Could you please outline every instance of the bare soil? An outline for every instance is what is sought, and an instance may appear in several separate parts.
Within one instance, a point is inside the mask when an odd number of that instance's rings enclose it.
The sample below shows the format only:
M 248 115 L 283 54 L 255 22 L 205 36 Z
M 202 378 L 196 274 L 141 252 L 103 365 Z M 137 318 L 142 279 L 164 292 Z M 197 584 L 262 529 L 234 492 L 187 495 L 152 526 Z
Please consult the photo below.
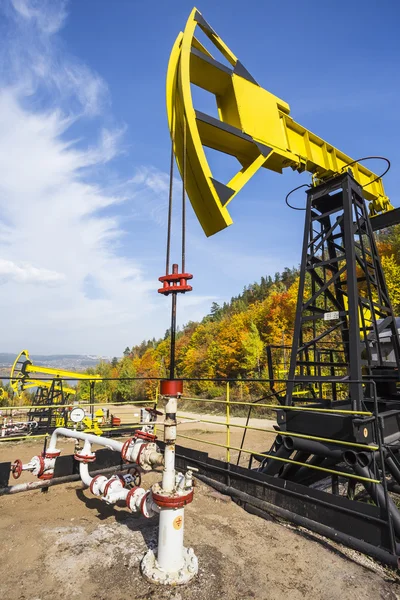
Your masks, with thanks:
M 0 497 L 0 537 L 2 549 L 0 567 L 0 597 L 6 600 L 92 600 L 213 600 L 220 598 L 227 600 L 299 600 L 303 598 L 319 600 L 400 600 L 400 586 L 395 575 L 365 557 L 340 546 L 313 537 L 284 523 L 265 520 L 247 513 L 228 498 L 198 482 L 193 503 L 185 510 L 185 545 L 193 547 L 199 559 L 199 575 L 187 587 L 165 588 L 147 583 L 140 575 L 140 560 L 148 547 L 155 548 L 157 541 L 157 518 L 147 520 L 132 514 L 123 506 L 109 506 L 76 483 L 51 487 L 48 492 L 35 491 Z M 26 460 L 42 449 L 42 442 L 0 443 L 0 462 L 19 458 Z M 183 434 L 225 444 L 226 433 L 216 424 L 192 424 L 178 427 Z M 252 449 L 267 450 L 274 436 L 252 431 L 253 438 L 245 444 Z M 209 453 L 218 458 L 225 458 L 225 448 L 208 446 Z M 145 487 L 158 480 L 161 475 L 154 473 L 143 478 Z M 239 445 L 242 433 L 239 429 L 231 434 L 231 445 Z M 73 443 L 63 440 L 61 446 L 63 454 L 73 452 Z M 186 440 L 181 440 L 182 445 L 207 449 L 200 443 Z M 19 481 L 33 480 L 33 476 L 25 474 Z M 263 420 L 261 426 L 271 428 L 272 424 Z

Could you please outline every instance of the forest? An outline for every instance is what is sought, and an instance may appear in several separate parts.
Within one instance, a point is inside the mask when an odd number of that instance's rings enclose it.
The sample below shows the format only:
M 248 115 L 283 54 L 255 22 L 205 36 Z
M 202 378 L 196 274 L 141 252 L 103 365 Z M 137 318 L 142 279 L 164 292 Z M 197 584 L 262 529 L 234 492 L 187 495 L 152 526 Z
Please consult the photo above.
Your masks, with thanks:
M 240 398 L 258 395 L 266 386 L 245 380 L 268 378 L 266 346 L 290 346 L 292 340 L 294 319 L 297 300 L 299 272 L 297 268 L 285 268 L 284 272 L 260 277 L 260 281 L 250 284 L 239 294 L 223 304 L 213 303 L 208 314 L 199 322 L 189 322 L 178 330 L 176 340 L 176 377 L 194 380 L 187 383 L 185 392 L 206 398 L 215 398 L 224 394 L 224 384 L 211 380 L 228 378 L 238 380 L 237 387 L 233 386 L 233 394 L 240 394 Z M 96 383 L 96 400 L 101 401 L 122 401 L 134 398 L 154 397 L 157 382 L 146 378 L 168 377 L 170 334 L 168 330 L 162 339 L 143 340 L 140 344 L 126 347 L 121 358 L 114 358 L 111 363 L 100 363 L 95 371 L 107 378 L 122 378 Z M 376 237 L 379 252 L 395 314 L 400 316 L 400 225 L 380 232 Z M 278 352 L 282 377 L 290 350 Z M 84 382 L 79 384 L 79 394 L 83 401 L 88 395 L 88 385 Z M 139 378 L 135 381 L 123 380 L 123 378 Z

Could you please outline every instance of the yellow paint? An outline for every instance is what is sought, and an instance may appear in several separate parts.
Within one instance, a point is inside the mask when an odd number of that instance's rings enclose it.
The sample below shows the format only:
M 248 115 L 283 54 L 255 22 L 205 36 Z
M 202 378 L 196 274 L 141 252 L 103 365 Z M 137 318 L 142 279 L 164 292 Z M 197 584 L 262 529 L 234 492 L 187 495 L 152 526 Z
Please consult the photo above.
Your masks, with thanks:
M 226 387 L 226 443 L 227 447 L 226 454 L 226 462 L 230 463 L 230 386 L 229 382 L 227 382 Z
M 101 381 L 101 376 L 97 375 L 90 375 L 83 373 L 74 372 L 34 365 L 27 350 L 22 350 L 18 355 L 11 369 L 10 384 L 18 398 L 23 390 L 35 387 L 44 387 L 48 389 L 52 386 L 53 381 L 44 381 L 35 377 L 38 374 L 50 375 L 52 380 L 59 386 L 63 381 L 63 392 L 66 394 L 76 394 L 76 390 L 64 385 L 63 378 L 83 380 L 94 381 Z
M 233 223 L 226 206 L 261 166 L 282 174 L 283 169 L 289 167 L 300 172 L 307 171 L 313 174 L 313 183 L 318 183 L 345 171 L 354 160 L 292 119 L 289 106 L 286 102 L 240 74 L 240 65 L 237 58 L 219 36 L 195 20 L 200 14 L 195 7 L 188 19 L 184 32 L 179 34 L 171 52 L 167 73 L 166 92 L 168 121 L 176 159 L 181 175 L 183 171 L 184 135 L 184 122 L 187 128 L 186 149 L 186 190 L 195 212 L 207 236 L 212 235 Z M 361 163 L 356 163 L 350 167 L 354 177 L 364 189 L 364 196 L 370 203 L 370 216 L 393 208 L 385 194 L 381 179 Z M 205 152 L 205 146 L 236 157 L 240 164 L 237 174 L 226 185 L 226 196 L 220 196 L 220 188 L 213 183 L 213 176 Z M 198 86 L 215 96 L 220 121 L 207 122 L 196 113 L 192 97 L 191 85 Z M 228 68 L 221 64 L 222 57 L 215 55 L 216 61 L 194 35 L 198 26 L 233 68 Z
M 24 379 L 23 388 L 24 390 L 32 388 L 41 387 L 48 389 L 52 386 L 52 381 L 47 381 L 40 379 L 30 378 L 25 380 Z M 71 388 L 67 386 L 63 385 L 62 389 L 65 395 L 76 395 L 77 391 L 75 388 Z
M 84 432 L 87 433 L 93 433 L 97 435 L 101 435 L 104 431 L 99 427 L 99 423 L 96 419 L 92 420 L 89 416 L 85 416 L 82 422 L 85 427 Z
M 358 305 L 358 314 L 360 331 L 360 335 L 363 339 L 364 335 L 363 326 L 363 318 L 364 320 L 365 327 L 369 327 L 373 325 L 373 320 L 371 311 L 367 307 L 363 306 L 362 309 Z M 348 311 L 348 296 L 345 294 L 343 294 L 343 301 L 345 310 Z
M 183 518 L 182 516 L 178 516 L 174 519 L 173 524 L 174 529 L 178 530 L 181 529 L 181 528 L 183 524 Z

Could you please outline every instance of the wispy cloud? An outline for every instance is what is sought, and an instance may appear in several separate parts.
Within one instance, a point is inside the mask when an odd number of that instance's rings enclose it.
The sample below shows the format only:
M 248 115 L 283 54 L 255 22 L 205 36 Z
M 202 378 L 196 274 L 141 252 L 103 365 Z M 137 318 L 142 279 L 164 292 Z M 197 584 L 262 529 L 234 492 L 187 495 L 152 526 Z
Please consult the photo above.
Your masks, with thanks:
M 67 16 L 67 0 L 4 0 L 3 11 L 8 17 L 7 38 L 3 40 L 1 73 L 3 82 L 16 88 L 20 95 L 31 96 L 36 93 L 35 101 L 45 101 L 63 110 L 65 115 L 75 119 L 82 114 L 93 117 L 100 114 L 104 108 L 109 105 L 109 94 L 106 82 L 86 65 L 66 51 L 57 34 L 65 23 Z
M 145 338 L 159 337 L 169 325 L 169 303 L 156 292 L 164 245 L 169 185 L 168 174 L 149 166 L 132 165 L 132 175 L 121 180 L 118 174 L 118 160 L 127 150 L 124 146 L 125 123 L 117 123 L 111 112 L 110 94 L 106 82 L 65 48 L 59 33 L 68 18 L 67 2 L 63 0 L 5 0 L 0 9 L 7 20 L 7 43 L 0 47 L 0 282 L 2 286 L 0 309 L 3 319 L 1 346 L 8 351 L 28 346 L 32 352 L 85 352 L 116 355 L 124 348 Z M 200 319 L 208 310 L 216 295 L 202 296 L 198 289 L 209 289 L 195 282 L 193 293 L 179 301 L 179 323 Z M 180 180 L 174 177 L 175 212 L 173 227 L 179 231 L 178 200 L 182 192 Z M 201 261 L 203 244 L 208 242 L 204 241 L 192 244 Z M 92 134 L 88 137 L 84 126 L 89 120 Z
M 66 0 L 59 0 L 58 2 L 53 0 L 12 0 L 12 4 L 17 14 L 25 20 L 31 23 L 34 22 L 38 29 L 48 35 L 56 32 L 59 30 L 67 16 L 66 5 Z
M 102 114 L 112 119 L 106 112 L 109 100 L 107 85 L 96 73 L 63 50 L 57 34 L 67 18 L 66 1 L 13 0 L 4 5 L 4 15 L 8 17 L 9 43 L 0 52 L 0 164 L 0 280 L 2 287 L 0 310 L 4 321 L 11 324 L 2 328 L 2 349 L 17 349 L 30 343 L 34 351 L 52 351 L 116 353 L 127 344 L 161 332 L 162 320 L 145 318 L 155 310 L 154 293 L 155 283 L 144 275 L 139 257 L 128 259 L 116 252 L 117 243 L 125 236 L 117 208 L 128 199 L 126 184 L 111 191 L 103 185 L 105 167 L 121 153 L 124 125 L 119 124 L 113 129 L 102 127 Z M 98 124 L 98 138 L 71 142 L 70 129 L 86 119 L 95 117 Z M 136 184 L 131 182 L 129 192 L 133 197 Z
M 163 227 L 167 225 L 168 211 L 169 183 L 169 174 L 151 166 L 141 165 L 135 169 L 134 176 L 125 183 L 126 189 L 133 199 L 135 214 L 140 217 L 152 220 L 154 224 Z M 181 197 L 182 191 L 182 187 L 181 180 L 174 176 L 172 188 L 174 203 Z

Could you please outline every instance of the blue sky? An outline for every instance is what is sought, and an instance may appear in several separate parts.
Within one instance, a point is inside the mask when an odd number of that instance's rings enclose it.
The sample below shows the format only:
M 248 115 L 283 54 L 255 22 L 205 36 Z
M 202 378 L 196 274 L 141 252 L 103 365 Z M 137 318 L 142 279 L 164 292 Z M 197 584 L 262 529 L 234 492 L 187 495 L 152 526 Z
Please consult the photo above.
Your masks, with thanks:
M 0 272 L 3 351 L 16 351 L 26 346 L 33 353 L 86 353 L 114 355 L 145 338 L 162 336 L 169 323 L 169 301 L 155 292 L 164 267 L 168 176 L 170 144 L 165 111 L 165 76 L 170 49 L 193 7 L 190 1 L 82 0 L 2 0 L 0 11 L 0 145 Z M 390 0 L 324 3 L 316 1 L 273 3 L 206 0 L 196 6 L 261 85 L 289 103 L 293 118 L 353 157 L 382 154 L 392 160 L 392 169 L 385 179 L 385 187 L 395 206 L 400 205 L 395 191 L 400 188 L 398 159 L 399 115 L 399 4 Z M 287 191 L 309 179 L 288 171 L 283 176 L 261 170 L 230 204 L 234 225 L 212 238 L 206 239 L 191 209 L 188 214 L 187 269 L 194 274 L 193 292 L 179 299 L 178 318 L 180 324 L 207 314 L 211 301 L 223 302 L 260 277 L 299 263 L 304 214 L 288 210 L 283 201 Z M 222 176 L 230 167 L 220 164 Z M 294 201 L 303 203 L 301 192 Z M 370 163 L 378 171 L 382 165 Z

